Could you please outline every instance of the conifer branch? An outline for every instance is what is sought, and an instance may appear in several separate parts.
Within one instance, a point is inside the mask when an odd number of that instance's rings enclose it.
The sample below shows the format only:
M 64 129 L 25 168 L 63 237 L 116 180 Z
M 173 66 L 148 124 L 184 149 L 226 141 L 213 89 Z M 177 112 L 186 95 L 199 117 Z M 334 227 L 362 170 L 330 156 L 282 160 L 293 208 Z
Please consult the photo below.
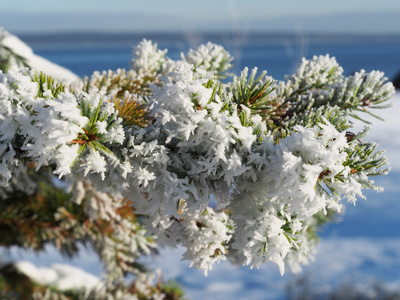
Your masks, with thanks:
M 54 244 L 64 255 L 75 255 L 80 244 L 92 247 L 104 264 L 111 290 L 118 287 L 125 273 L 135 274 L 138 281 L 144 271 L 135 259 L 141 255 L 151 253 L 156 244 L 174 246 L 183 245 L 187 250 L 183 256 L 207 274 L 214 264 L 227 258 L 240 263 L 257 267 L 266 262 L 276 262 L 282 274 L 288 266 L 296 269 L 311 256 L 316 245 L 318 229 L 325 222 L 329 222 L 342 207 L 342 198 L 355 202 L 365 188 L 376 189 L 370 176 L 387 174 L 386 160 L 375 143 L 362 141 L 366 131 L 351 133 L 351 117 L 360 118 L 358 113 L 384 107 L 394 93 L 393 87 L 380 72 L 360 72 L 347 78 L 343 77 L 341 68 L 333 58 L 322 56 L 303 61 L 298 71 L 284 82 L 277 82 L 263 72 L 257 76 L 257 69 L 245 70 L 229 84 L 220 81 L 231 66 L 231 56 L 222 47 L 210 43 L 190 52 L 178 62 L 166 57 L 167 50 L 159 50 L 155 44 L 145 40 L 135 48 L 131 69 L 96 73 L 80 85 L 70 87 L 54 81 L 51 77 L 23 70 L 1 74 L 0 145 L 0 177 L 3 188 L 0 216 L 0 230 L 14 233 L 0 240 L 2 247 L 18 246 L 39 251 L 47 244 Z M 162 290 L 159 286 L 142 291 L 137 284 L 122 289 L 144 298 Z M 54 174 L 59 176 L 72 190 L 60 189 L 54 182 Z M 211 208 L 210 197 L 218 204 Z M 30 186 L 34 186 L 34 192 L 28 192 Z

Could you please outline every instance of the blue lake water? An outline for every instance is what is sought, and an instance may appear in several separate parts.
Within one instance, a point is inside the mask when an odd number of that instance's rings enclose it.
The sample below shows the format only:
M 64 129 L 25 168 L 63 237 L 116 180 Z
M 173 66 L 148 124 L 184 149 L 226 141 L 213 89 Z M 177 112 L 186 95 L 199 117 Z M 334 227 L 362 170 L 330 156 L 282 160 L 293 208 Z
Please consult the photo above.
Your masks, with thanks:
M 304 271 L 315 280 L 311 282 L 321 289 L 352 280 L 366 284 L 375 280 L 384 282 L 392 286 L 400 286 L 400 186 L 400 169 L 395 169 L 390 175 L 377 179 L 377 184 L 385 187 L 385 192 L 379 193 L 372 191 L 366 191 L 367 200 L 358 200 L 356 207 L 348 205 L 340 223 L 327 225 L 321 233 L 321 246 L 314 262 Z M 245 37 L 233 39 L 205 35 L 197 38 L 189 37 L 171 37 L 157 36 L 152 41 L 157 42 L 160 49 L 169 48 L 168 56 L 178 60 L 181 52 L 185 52 L 199 42 L 212 41 L 223 45 L 234 55 L 234 71 L 237 75 L 246 65 L 250 68 L 257 67 L 261 70 L 267 70 L 269 75 L 280 80 L 293 72 L 303 56 L 309 58 L 315 55 L 329 54 L 335 57 L 344 70 L 345 76 L 361 69 L 383 71 L 389 79 L 393 79 L 400 71 L 400 40 L 388 38 L 383 39 L 359 37 L 343 39 L 315 38 L 301 36 Z M 280 276 L 276 267 L 271 265 L 265 266 L 259 270 L 250 270 L 246 268 L 236 269 L 225 263 L 218 265 L 205 279 L 199 271 L 188 268 L 188 263 L 174 261 L 180 256 L 168 250 L 164 256 L 150 260 L 149 264 L 155 267 L 161 266 L 167 277 L 179 280 L 187 288 L 189 299 L 285 299 L 285 285 L 292 275 Z M 27 37 L 27 42 L 33 49 L 35 53 L 71 70 L 80 76 L 89 76 L 96 70 L 129 68 L 129 62 L 132 58 L 132 49 L 142 38 L 136 37 L 131 39 L 105 38 L 90 42 L 70 36 L 68 40 L 37 39 Z M 76 265 L 86 265 L 88 271 L 98 274 L 99 268 L 89 255 L 84 255 Z M 390 140 L 397 130 L 387 133 L 389 142 L 381 147 L 391 147 Z M 391 159 L 396 160 L 400 154 L 400 149 L 394 148 Z M 38 265 L 46 263 L 36 258 Z
M 151 36 L 147 39 L 153 38 L 153 42 L 157 43 L 160 49 L 168 48 L 168 57 L 179 60 L 181 52 L 185 53 L 190 49 L 208 41 L 223 45 L 236 58 L 233 62 L 235 66 L 234 71 L 237 75 L 246 66 L 250 68 L 257 67 L 261 70 L 267 70 L 269 75 L 277 79 L 282 80 L 284 76 L 292 73 L 303 57 L 310 58 L 314 55 L 322 55 L 329 54 L 335 57 L 344 70 L 346 75 L 363 68 L 367 71 L 380 70 L 384 72 L 390 80 L 400 71 L 400 38 L 358 37 L 343 39 L 337 38 L 323 38 L 300 36 L 250 36 L 237 37 L 206 35 L 196 37 L 184 36 Z M 93 42 L 82 40 L 82 36 L 71 36 L 67 39 L 58 39 L 54 41 L 50 38 L 35 39 L 33 36 L 24 38 L 37 54 L 68 68 L 80 76 L 89 76 L 95 71 L 129 67 L 129 62 L 132 58 L 132 48 L 140 42 L 147 35 L 141 35 L 123 39 L 113 35 L 112 41 L 98 37 Z

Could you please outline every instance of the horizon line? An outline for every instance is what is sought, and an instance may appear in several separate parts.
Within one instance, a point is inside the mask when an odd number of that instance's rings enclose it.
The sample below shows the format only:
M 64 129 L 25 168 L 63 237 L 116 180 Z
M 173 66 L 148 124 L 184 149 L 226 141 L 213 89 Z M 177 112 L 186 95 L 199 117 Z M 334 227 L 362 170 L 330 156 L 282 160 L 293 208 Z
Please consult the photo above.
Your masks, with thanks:
M 141 35 L 145 34 L 154 35 L 202 35 L 200 34 L 209 35 L 248 35 L 279 36 L 300 36 L 305 35 L 318 37 L 322 36 L 337 37 L 347 37 L 352 36 L 369 37 L 374 36 L 379 37 L 400 36 L 400 31 L 386 32 L 361 32 L 355 31 L 351 32 L 333 31 L 305 31 L 275 30 L 271 31 L 267 30 L 222 30 L 218 31 L 210 30 L 193 30 L 189 31 L 175 30 L 151 30 L 145 31 L 140 30 L 136 31 L 134 30 L 130 31 L 120 30 L 84 30 L 64 29 L 66 30 L 44 31 L 7 31 L 11 34 L 18 36 L 20 35 L 27 36 L 41 36 L 64 35 L 117 35 L 121 36 L 126 35 Z

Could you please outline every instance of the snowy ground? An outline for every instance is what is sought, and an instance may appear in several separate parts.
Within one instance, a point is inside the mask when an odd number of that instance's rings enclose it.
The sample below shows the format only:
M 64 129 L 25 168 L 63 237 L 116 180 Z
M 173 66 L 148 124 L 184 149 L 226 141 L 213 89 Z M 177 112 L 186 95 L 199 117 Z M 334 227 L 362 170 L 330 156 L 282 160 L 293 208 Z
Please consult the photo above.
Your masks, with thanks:
M 349 282 L 367 289 L 374 280 L 383 281 L 389 288 L 400 289 L 400 235 L 398 231 L 400 227 L 400 221 L 397 214 L 400 209 L 400 187 L 399 183 L 400 175 L 400 135 L 398 134 L 400 126 L 400 93 L 396 94 L 393 108 L 377 112 L 387 121 L 371 120 L 374 124 L 366 140 L 376 141 L 385 149 L 392 167 L 392 174 L 379 179 L 379 184 L 383 185 L 386 191 L 382 194 L 368 193 L 368 201 L 360 200 L 356 207 L 348 207 L 342 223 L 331 227 L 321 240 L 314 262 L 304 268 L 303 275 L 307 276 L 315 291 L 326 292 L 338 284 Z M 159 256 L 143 260 L 153 268 L 161 268 L 166 279 L 175 279 L 182 283 L 189 299 L 238 299 L 285 299 L 285 286 L 295 276 L 288 273 L 281 277 L 278 268 L 274 265 L 265 265 L 261 269 L 237 268 L 226 262 L 219 264 L 205 278 L 202 272 L 189 268 L 189 263 L 179 261 L 184 249 L 163 249 Z M 19 267 L 31 276 L 61 287 L 78 282 L 85 282 L 93 285 L 97 283 L 102 273 L 101 263 L 91 251 L 83 251 L 79 257 L 71 261 L 63 258 L 52 248 L 48 248 L 47 253 L 38 255 L 14 249 L 10 251 L 13 260 L 27 260 L 33 263 L 20 262 Z M 38 267 L 45 267 L 43 275 L 38 275 Z M 61 71 L 55 65 L 48 65 L 50 70 Z M 31 60 L 42 63 L 32 52 Z M 70 265 L 80 267 L 88 273 L 70 267 Z M 357 124 L 356 128 L 361 128 L 361 124 Z

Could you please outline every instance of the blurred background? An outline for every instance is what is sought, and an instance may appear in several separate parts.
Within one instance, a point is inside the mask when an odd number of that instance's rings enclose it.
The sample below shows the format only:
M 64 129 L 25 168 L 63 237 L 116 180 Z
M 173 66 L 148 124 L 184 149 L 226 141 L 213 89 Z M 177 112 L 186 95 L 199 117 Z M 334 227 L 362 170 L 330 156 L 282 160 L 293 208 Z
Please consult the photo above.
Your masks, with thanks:
M 80 77 L 89 76 L 96 70 L 127 68 L 132 57 L 132 48 L 145 38 L 157 43 L 160 49 L 167 48 L 169 58 L 179 59 L 181 54 L 208 41 L 223 45 L 235 57 L 233 73 L 238 74 L 246 66 L 268 71 L 269 75 L 279 80 L 294 72 L 302 58 L 328 54 L 335 57 L 344 70 L 346 76 L 362 69 L 383 71 L 392 82 L 400 75 L 400 1 L 395 0 L 277 1 L 254 0 L 240 1 L 231 0 L 211 1 L 174 0 L 164 1 L 92 0 L 78 1 L 22 0 L 14 1 L 0 0 L 0 27 L 17 36 L 33 49 L 34 53 L 69 69 Z M 188 299 L 327 299 L 394 299 L 400 299 L 400 145 L 399 92 L 396 93 L 392 108 L 376 112 L 387 121 L 371 120 L 373 126 L 367 139 L 378 142 L 381 148 L 386 150 L 392 169 L 389 175 L 376 179 L 376 183 L 386 190 L 382 193 L 366 191 L 367 200 L 360 199 L 355 207 L 349 205 L 341 220 L 324 228 L 315 259 L 298 274 L 287 273 L 281 278 L 276 265 L 266 265 L 257 270 L 235 267 L 227 263 L 220 263 L 206 278 L 201 271 L 189 269 L 189 262 L 179 262 L 183 249 L 165 249 L 157 256 L 144 260 L 154 268 L 161 268 L 165 278 L 177 280 L 185 287 Z M 14 250 L 7 254 L 10 259 L 28 259 L 38 266 L 47 266 L 55 261 L 76 265 L 97 276 L 101 276 L 102 269 L 98 259 L 89 251 L 83 250 L 81 256 L 71 261 L 59 256 L 55 250 L 49 248 L 46 254 L 40 255 Z M 363 124 L 355 123 L 354 132 L 362 128 Z

